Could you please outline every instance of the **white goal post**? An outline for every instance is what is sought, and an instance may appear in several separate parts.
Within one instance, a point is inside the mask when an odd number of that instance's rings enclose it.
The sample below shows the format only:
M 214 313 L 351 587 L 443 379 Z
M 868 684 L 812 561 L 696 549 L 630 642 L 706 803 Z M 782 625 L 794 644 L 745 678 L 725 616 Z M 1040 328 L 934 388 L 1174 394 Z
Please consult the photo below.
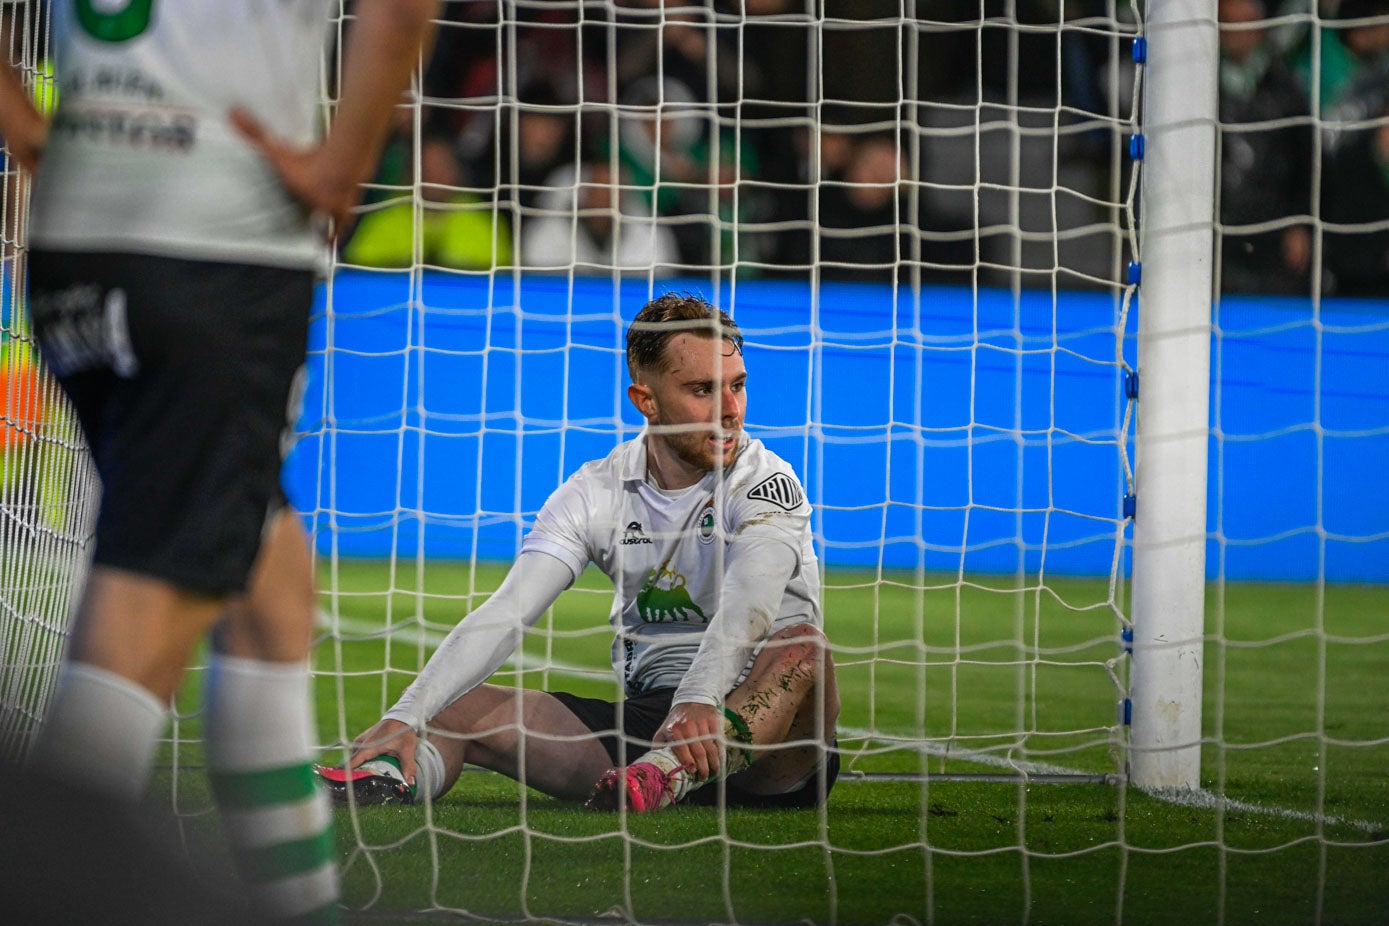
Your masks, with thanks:
M 1172 0 L 1148 4 L 1143 114 L 1141 277 L 1137 374 L 1140 379 L 1136 440 L 1132 597 L 1133 661 L 1131 676 L 1131 782 L 1143 788 L 1200 788 L 1204 646 L 1207 451 L 1209 432 L 1210 345 L 1215 254 L 1217 86 L 1219 55 L 1215 0 Z

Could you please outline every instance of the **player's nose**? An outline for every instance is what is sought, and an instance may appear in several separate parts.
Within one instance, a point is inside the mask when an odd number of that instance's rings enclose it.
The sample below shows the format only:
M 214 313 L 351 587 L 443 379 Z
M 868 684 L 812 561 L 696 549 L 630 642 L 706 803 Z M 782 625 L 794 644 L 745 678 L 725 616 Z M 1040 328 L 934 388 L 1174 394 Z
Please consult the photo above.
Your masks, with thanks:
M 720 392 L 720 415 L 721 423 L 726 427 L 734 426 L 742 421 L 744 409 L 744 394 L 735 390 L 729 386 L 724 386 Z

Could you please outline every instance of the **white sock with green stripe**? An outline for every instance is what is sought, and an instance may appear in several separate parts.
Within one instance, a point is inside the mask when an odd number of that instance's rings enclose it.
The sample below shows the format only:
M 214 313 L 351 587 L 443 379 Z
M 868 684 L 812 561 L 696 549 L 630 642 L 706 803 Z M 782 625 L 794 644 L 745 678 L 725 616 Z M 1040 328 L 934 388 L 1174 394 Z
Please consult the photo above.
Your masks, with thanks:
M 443 795 L 442 787 L 446 772 L 442 757 L 435 746 L 423 735 L 416 740 L 415 754 L 416 766 L 416 781 L 411 787 L 412 799 L 416 801 L 424 800 L 421 796 L 437 799 Z M 406 782 L 399 759 L 391 755 L 382 755 L 359 765 L 358 770 Z
M 330 805 L 310 767 L 316 743 L 307 664 L 273 663 L 214 653 L 210 663 L 204 721 L 209 773 L 226 831 L 251 896 L 279 917 L 298 918 L 305 923 L 337 921 L 337 877 Z
M 148 784 L 158 738 L 167 723 L 167 711 L 158 698 L 144 687 L 105 669 L 81 662 L 68 662 L 61 667 L 53 699 L 40 731 L 31 760 L 32 767 L 41 774 L 54 776 L 72 785 L 128 802 L 138 801 Z
M 422 734 L 417 741 L 415 752 L 416 766 L 416 793 L 436 800 L 443 795 L 443 785 L 446 773 L 442 757 L 438 749 Z

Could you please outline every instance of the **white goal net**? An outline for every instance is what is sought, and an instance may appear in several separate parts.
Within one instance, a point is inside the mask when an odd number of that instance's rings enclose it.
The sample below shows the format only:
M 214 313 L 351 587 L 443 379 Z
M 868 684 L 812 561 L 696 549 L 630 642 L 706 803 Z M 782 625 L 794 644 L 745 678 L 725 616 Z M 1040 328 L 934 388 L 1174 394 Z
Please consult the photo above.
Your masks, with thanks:
M 43 716 L 63 650 L 67 623 L 85 577 L 98 491 L 77 421 L 68 413 L 57 385 L 47 376 L 25 317 L 25 268 L 23 252 L 27 214 L 27 183 L 7 157 L 0 194 L 0 400 L 0 761 L 8 765 L 26 754 L 32 734 Z M 42 67 L 46 42 L 37 10 L 6 5 L 0 47 L 24 70 L 41 105 L 50 100 L 48 74 Z
M 348 907 L 494 918 L 655 921 L 1148 921 L 1169 908 L 1197 921 L 1234 919 L 1269 883 L 1299 921 L 1369 921 L 1385 890 L 1342 891 L 1389 868 L 1389 732 L 1374 687 L 1389 654 L 1389 495 L 1376 488 L 1389 453 L 1389 169 L 1389 10 L 1372 3 L 770 0 L 451 2 L 351 232 L 338 244 L 314 314 L 308 394 L 285 484 L 315 538 L 322 594 L 318 673 L 320 736 L 330 759 L 390 706 L 455 623 L 493 592 L 543 501 L 573 471 L 641 430 L 627 400 L 623 333 L 641 304 L 666 291 L 694 292 L 732 313 L 746 336 L 748 430 L 796 468 L 809 495 L 840 697 L 841 778 L 826 808 L 781 816 L 679 810 L 672 823 L 578 815 L 499 776 L 472 771 L 429 808 L 343 810 L 339 827 Z M 0 743 L 18 754 L 41 715 L 85 556 L 93 496 L 75 432 L 30 340 L 22 315 L 24 180 L 10 164 L 4 192 L 4 341 L 0 348 Z M 607 583 L 590 573 L 565 595 L 493 681 L 613 698 Z M 191 687 L 162 757 L 174 809 L 195 831 L 212 817 L 200 777 L 196 692 Z M 44 85 L 44 35 L 31 18 L 6 33 L 10 57 Z M 1209 872 L 1168 898 L 1149 885 Z

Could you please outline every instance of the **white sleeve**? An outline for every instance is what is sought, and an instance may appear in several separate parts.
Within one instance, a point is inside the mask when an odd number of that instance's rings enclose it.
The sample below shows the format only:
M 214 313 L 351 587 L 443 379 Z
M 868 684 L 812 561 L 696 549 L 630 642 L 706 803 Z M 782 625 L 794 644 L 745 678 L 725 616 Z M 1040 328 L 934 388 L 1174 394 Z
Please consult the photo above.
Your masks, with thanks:
M 548 554 L 568 566 L 574 576 L 580 576 L 591 560 L 588 533 L 592 508 L 588 494 L 589 483 L 581 471 L 568 479 L 553 492 L 537 515 L 531 529 L 522 540 L 521 550 L 523 554 L 532 552 Z
M 698 703 L 719 705 L 733 687 L 756 646 L 769 632 L 777 616 L 785 591 L 799 564 L 795 551 L 789 545 L 778 540 L 740 537 L 731 544 L 718 607 L 714 617 L 705 631 L 699 649 L 673 698 L 673 703 Z
M 562 560 L 541 552 L 523 552 L 512 566 L 498 591 L 451 630 L 416 679 L 384 717 L 401 721 L 418 730 L 451 703 L 487 679 L 519 646 L 526 630 L 534 625 L 561 593 L 572 584 L 576 576 Z

